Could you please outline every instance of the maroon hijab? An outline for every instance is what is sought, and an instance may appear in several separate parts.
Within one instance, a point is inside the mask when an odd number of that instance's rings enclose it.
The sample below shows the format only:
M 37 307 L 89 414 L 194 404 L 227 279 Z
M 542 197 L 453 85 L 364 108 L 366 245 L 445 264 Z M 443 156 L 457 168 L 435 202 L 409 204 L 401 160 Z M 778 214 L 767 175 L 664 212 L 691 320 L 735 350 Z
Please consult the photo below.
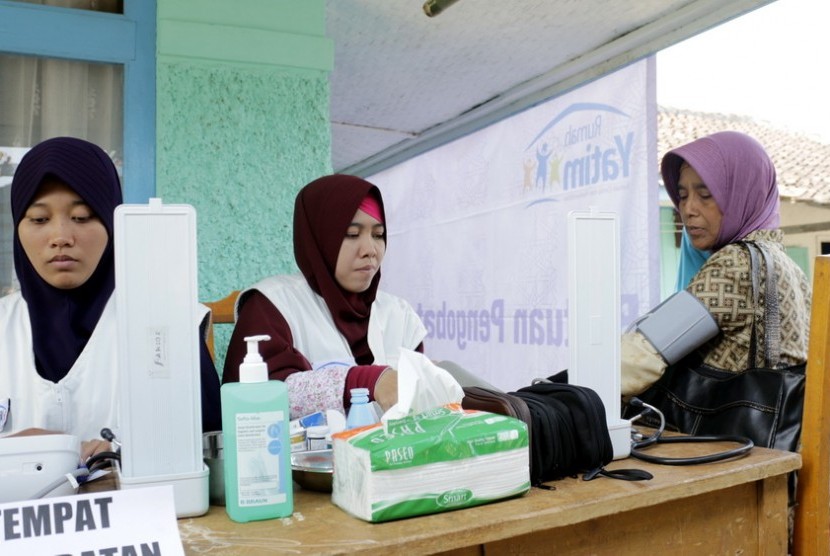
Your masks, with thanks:
M 375 299 L 381 274 L 379 269 L 366 292 L 355 293 L 344 290 L 338 283 L 335 277 L 336 264 L 342 242 L 355 214 L 366 195 L 372 195 L 378 202 L 384 222 L 386 221 L 382 198 L 379 189 L 369 182 L 355 176 L 336 174 L 319 178 L 306 185 L 297 195 L 294 212 L 294 251 L 297 264 L 311 289 L 322 296 L 333 318 L 336 327 L 347 340 L 357 364 L 370 364 L 374 358 L 369 348 L 367 335 L 371 306 Z
M 122 202 L 120 181 L 112 161 L 104 151 L 94 144 L 73 137 L 59 137 L 46 140 L 33 147 L 22 159 L 15 172 L 11 187 L 11 205 L 14 228 L 13 249 L 16 273 L 19 281 L 22 295 L 28 306 L 32 331 L 34 355 L 38 372 L 43 378 L 57 382 L 66 375 L 87 343 L 114 289 L 114 267 L 113 224 L 115 207 Z M 107 231 L 109 240 L 97 268 L 84 284 L 69 290 L 58 289 L 45 282 L 36 271 L 23 250 L 18 234 L 18 227 L 40 186 L 47 177 L 55 178 L 73 189 L 97 215 Z
M 762 146 L 750 136 L 735 131 L 725 131 L 706 136 L 668 152 L 662 160 L 661 171 L 666 189 L 675 206 L 679 206 L 678 182 L 682 163 L 686 161 L 698 174 L 713 196 L 723 215 L 719 232 L 713 250 L 746 237 L 751 232 L 762 229 L 776 229 L 779 225 L 779 201 L 776 174 L 772 161 Z

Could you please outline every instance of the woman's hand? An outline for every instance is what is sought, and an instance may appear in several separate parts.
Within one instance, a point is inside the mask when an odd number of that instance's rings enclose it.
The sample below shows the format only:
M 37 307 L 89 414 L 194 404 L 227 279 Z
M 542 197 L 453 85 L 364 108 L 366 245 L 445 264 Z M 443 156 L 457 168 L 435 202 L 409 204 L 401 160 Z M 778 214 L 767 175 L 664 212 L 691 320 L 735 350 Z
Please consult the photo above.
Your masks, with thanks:
M 16 433 L 10 434 L 9 437 L 27 436 L 31 436 L 51 434 L 62 434 L 57 431 L 53 431 L 39 428 L 27 428 L 29 429 L 24 429 Z
M 374 399 L 380 405 L 383 412 L 388 411 L 397 401 L 398 383 L 396 370 L 390 367 L 385 370 L 380 376 L 375 384 L 374 391 Z
M 83 463 L 92 456 L 99 453 L 112 450 L 110 442 L 102 439 L 95 439 L 87 441 L 82 441 L 81 446 L 80 461 Z

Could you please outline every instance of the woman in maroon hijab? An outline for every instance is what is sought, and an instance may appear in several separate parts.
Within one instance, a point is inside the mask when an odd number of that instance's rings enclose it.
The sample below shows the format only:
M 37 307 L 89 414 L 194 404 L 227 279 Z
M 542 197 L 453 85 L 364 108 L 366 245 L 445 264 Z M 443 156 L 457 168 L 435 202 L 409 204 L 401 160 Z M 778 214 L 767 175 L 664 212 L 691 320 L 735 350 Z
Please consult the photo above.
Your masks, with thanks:
M 401 348 L 422 351 L 426 329 L 407 301 L 378 290 L 381 263 L 386 251 L 386 219 L 380 191 L 372 184 L 358 177 L 345 175 L 333 175 L 320 178 L 308 184 L 297 195 L 294 213 L 294 254 L 301 274 L 268 277 L 241 293 L 237 303 L 237 322 L 229 345 L 222 382 L 237 382 L 239 366 L 246 352 L 245 337 L 266 334 L 272 339 L 259 343 L 259 350 L 269 369 L 270 378 L 284 381 L 288 387 L 292 418 L 325 409 L 346 410 L 349 406 L 349 391 L 353 388 L 369 388 L 370 396 L 386 410 L 397 401 L 397 378 L 395 369 Z
M 773 364 L 785 367 L 806 362 L 811 296 L 811 287 L 805 275 L 784 250 L 783 233 L 779 228 L 779 201 L 775 170 L 771 159 L 756 140 L 742 133 L 727 131 L 707 136 L 670 151 L 663 157 L 661 169 L 665 187 L 680 215 L 693 247 L 709 253 L 685 290 L 677 293 L 692 300 L 690 307 L 699 307 L 701 316 L 713 323 L 712 336 L 702 344 L 686 346 L 708 366 L 736 373 L 752 367 L 766 367 L 764 355 L 775 351 Z M 661 377 L 671 359 L 656 339 L 640 332 L 648 327 L 640 323 L 637 329 L 622 336 L 622 395 L 637 395 Z M 766 286 L 766 265 L 761 262 L 760 278 L 754 286 L 747 243 L 755 245 L 769 258 L 775 279 L 775 289 Z M 780 329 L 770 340 L 775 346 L 765 346 L 766 314 L 776 303 L 780 314 Z M 679 319 L 689 317 L 687 312 L 671 315 L 672 325 L 680 325 Z M 764 300 L 764 293 L 776 290 L 777 298 Z M 757 347 L 752 332 L 754 322 L 756 326 Z M 677 352 L 675 358 L 687 355 Z

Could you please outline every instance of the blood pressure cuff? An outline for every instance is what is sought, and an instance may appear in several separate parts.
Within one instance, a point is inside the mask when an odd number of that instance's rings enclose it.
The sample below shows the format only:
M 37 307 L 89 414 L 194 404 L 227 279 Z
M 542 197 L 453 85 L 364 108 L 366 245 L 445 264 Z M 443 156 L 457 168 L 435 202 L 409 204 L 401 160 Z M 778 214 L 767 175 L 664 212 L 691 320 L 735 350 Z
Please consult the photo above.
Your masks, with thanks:
M 686 290 L 681 290 L 668 298 L 636 322 L 636 327 L 641 333 L 670 365 L 676 363 L 693 350 L 715 336 L 719 331 L 717 323 L 700 300 Z

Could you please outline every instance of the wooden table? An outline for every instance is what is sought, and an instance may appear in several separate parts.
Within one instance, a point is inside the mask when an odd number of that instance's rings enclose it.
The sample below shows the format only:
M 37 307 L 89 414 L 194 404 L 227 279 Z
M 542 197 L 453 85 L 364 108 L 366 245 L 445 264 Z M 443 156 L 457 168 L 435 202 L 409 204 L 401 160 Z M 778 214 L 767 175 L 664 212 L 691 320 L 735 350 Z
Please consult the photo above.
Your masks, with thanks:
M 787 544 L 787 474 L 801 466 L 799 454 L 756 448 L 746 457 L 731 461 L 684 467 L 655 465 L 632 459 L 613 462 L 607 468 L 637 468 L 649 470 L 655 476 L 651 481 L 633 482 L 601 478 L 588 482 L 573 478 L 550 483 L 556 490 L 533 489 L 523 497 L 472 508 L 378 524 L 368 523 L 352 517 L 331 503 L 330 495 L 295 489 L 295 513 L 289 518 L 240 524 L 230 521 L 223 507 L 211 507 L 207 515 L 179 520 L 179 527 L 186 554 L 254 555 L 259 554 L 380 554 L 384 555 L 442 553 L 456 554 L 554 554 L 558 555 L 611 554 L 617 555 L 668 554 L 691 555 L 712 554 L 785 555 Z M 663 445 L 657 447 L 663 455 L 688 455 L 697 446 Z

